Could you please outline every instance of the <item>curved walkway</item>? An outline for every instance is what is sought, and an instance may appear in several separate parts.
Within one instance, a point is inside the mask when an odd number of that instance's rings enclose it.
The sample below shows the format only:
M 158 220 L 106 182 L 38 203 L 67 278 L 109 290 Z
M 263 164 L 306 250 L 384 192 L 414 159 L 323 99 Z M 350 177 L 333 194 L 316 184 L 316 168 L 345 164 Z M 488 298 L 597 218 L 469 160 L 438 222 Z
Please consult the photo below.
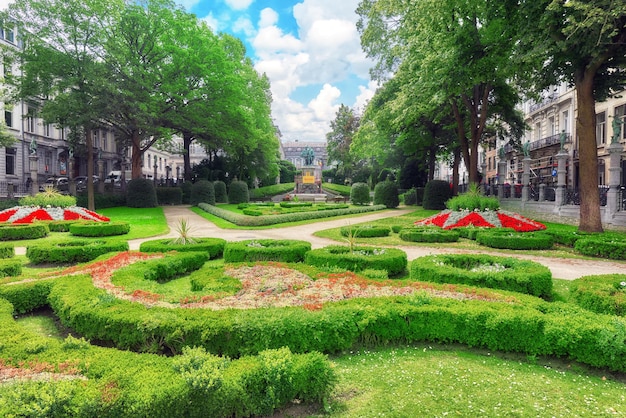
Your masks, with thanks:
M 411 212 L 411 209 L 403 209 L 374 213 L 348 219 L 337 219 L 289 227 L 261 230 L 241 230 L 221 229 L 211 222 L 191 211 L 189 206 L 164 206 L 163 210 L 170 228 L 170 232 L 160 238 L 177 237 L 176 229 L 180 219 L 185 219 L 191 226 L 191 236 L 200 237 L 217 237 L 232 241 L 251 239 L 297 239 L 310 241 L 313 248 L 319 248 L 327 245 L 340 244 L 336 241 L 312 235 L 317 231 L 371 221 L 384 218 L 398 216 Z M 619 273 L 626 274 L 626 263 L 600 260 L 567 259 L 533 256 L 524 254 L 514 255 L 514 257 L 532 260 L 547 266 L 551 271 L 554 278 L 572 280 L 586 275 Z M 465 250 L 450 248 L 436 248 L 409 246 L 395 246 L 406 252 L 409 260 L 426 255 L 442 253 L 479 253 L 480 251 Z M 133 240 L 129 241 L 130 249 L 138 250 L 141 242 L 155 238 L 155 237 Z M 498 254 L 490 250 L 489 254 Z M 512 254 L 501 254 L 507 256 Z

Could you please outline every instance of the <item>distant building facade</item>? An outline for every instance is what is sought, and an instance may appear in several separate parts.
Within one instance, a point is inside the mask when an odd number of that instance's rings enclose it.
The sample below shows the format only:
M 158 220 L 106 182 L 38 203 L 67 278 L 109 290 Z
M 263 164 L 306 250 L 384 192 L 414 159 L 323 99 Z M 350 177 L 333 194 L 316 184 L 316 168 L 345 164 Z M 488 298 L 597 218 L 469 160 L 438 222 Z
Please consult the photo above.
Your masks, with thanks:
M 323 170 L 327 169 L 329 164 L 328 159 L 327 146 L 326 142 L 308 142 L 295 140 L 297 141 L 285 142 L 281 142 L 280 149 L 281 159 L 291 162 L 299 169 L 305 166 L 305 158 L 301 153 L 308 147 L 310 147 L 314 153 L 313 165 L 318 166 Z

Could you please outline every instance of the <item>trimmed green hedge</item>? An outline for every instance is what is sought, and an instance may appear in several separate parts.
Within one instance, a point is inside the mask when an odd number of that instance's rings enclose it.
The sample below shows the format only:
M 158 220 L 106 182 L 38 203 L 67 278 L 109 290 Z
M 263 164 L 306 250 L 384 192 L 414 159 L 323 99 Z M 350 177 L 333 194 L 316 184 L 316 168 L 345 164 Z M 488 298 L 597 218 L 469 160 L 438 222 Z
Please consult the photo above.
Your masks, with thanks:
M 538 263 L 532 261 L 486 255 L 462 254 L 458 255 L 433 255 L 416 258 L 412 261 L 410 270 L 411 278 L 415 280 L 442 283 L 454 283 L 513 291 L 545 298 L 549 298 L 552 294 L 552 274 L 548 268 Z
M 477 234 L 484 231 L 488 231 L 492 228 L 480 227 L 471 226 L 462 227 L 454 228 L 454 231 L 458 232 L 460 237 L 472 240 L 476 240 Z M 499 230 L 501 231 L 506 229 L 508 231 L 514 232 L 514 229 L 510 228 L 500 228 Z
M 370 212 L 385 209 L 383 205 L 373 206 L 369 206 L 353 207 L 345 209 L 335 209 L 319 211 L 313 211 L 252 217 L 238 214 L 218 207 L 200 203 L 197 207 L 211 214 L 226 220 L 239 226 L 263 226 L 289 222 L 293 222 L 324 218 L 344 215 Z
M 318 249 L 311 250 L 306 254 L 305 261 L 308 264 L 320 267 L 338 267 L 357 272 L 368 269 L 380 270 L 384 270 L 388 272 L 389 276 L 394 276 L 404 271 L 407 266 L 407 256 L 405 252 L 401 250 L 393 248 L 381 248 L 361 246 L 351 249 L 346 246 L 341 246 L 328 246 Z
M 50 263 L 76 263 L 90 261 L 103 254 L 111 252 L 128 251 L 130 245 L 125 241 L 80 240 L 71 240 L 71 241 L 51 243 L 52 244 L 36 244 L 27 247 L 26 255 L 32 264 Z
M 18 240 L 35 239 L 46 237 L 50 233 L 48 226 L 43 223 L 34 223 L 32 224 L 0 224 L 0 241 Z
M 593 238 L 581 238 L 576 241 L 574 245 L 575 250 L 584 255 L 619 260 L 626 260 L 626 240 L 623 239 L 619 240 L 610 238 L 606 239 L 601 237 Z
M 226 240 L 219 238 L 193 238 L 194 243 L 184 244 L 179 244 L 174 242 L 174 239 L 161 239 L 145 241 L 140 244 L 139 250 L 143 252 L 166 252 L 170 251 L 187 252 L 191 251 L 206 252 L 210 259 L 218 258 L 222 257 Z
M 282 201 L 279 203 L 280 207 L 287 208 L 313 207 L 313 202 L 303 201 L 294 202 L 292 201 Z
M 359 182 L 352 184 L 351 188 L 350 197 L 351 202 L 356 205 L 369 205 L 371 200 L 370 195 L 370 190 L 369 186 L 365 183 Z
M 130 225 L 126 222 L 116 221 L 118 222 L 95 222 L 75 223 L 70 225 L 69 230 L 72 235 L 87 237 L 97 237 L 114 236 L 127 234 L 130 230 Z
M 501 230 L 494 228 L 478 232 L 475 241 L 490 248 L 520 250 L 543 250 L 552 248 L 554 242 L 553 237 L 542 232 L 514 232 L 506 230 Z
M 399 236 L 403 241 L 416 242 L 454 242 L 458 241 L 460 234 L 454 230 L 446 230 L 438 227 L 428 226 L 417 226 L 400 229 Z
M 157 187 L 156 190 L 157 200 L 159 205 L 178 205 L 182 204 L 183 193 L 181 187 Z
M 391 230 L 388 226 L 370 225 L 354 225 L 352 226 L 342 227 L 340 231 L 341 235 L 345 237 L 351 236 L 354 237 L 359 238 L 382 237 L 389 236 Z
M 22 265 L 21 261 L 17 260 L 9 259 L 0 259 L 0 277 L 13 277 L 21 275 L 22 271 Z
M 60 220 L 58 221 L 53 221 L 47 222 L 48 227 L 51 232 L 69 232 L 70 225 L 75 224 L 73 223 L 82 222 L 79 220 Z
M 7 243 L 0 243 L 0 259 L 6 259 L 11 258 L 15 256 L 15 249 L 13 244 Z
M 293 240 L 283 240 L 260 239 L 256 240 L 249 240 L 226 243 L 224 251 L 224 262 L 262 261 L 303 262 L 306 253 L 311 250 L 311 243 L 307 241 Z
M 0 285 L 0 302 L 4 298 L 12 304 L 14 310 L 13 314 L 24 314 L 32 311 L 36 309 L 48 306 L 48 296 L 53 285 L 56 279 L 45 279 L 43 280 L 30 281 L 22 283 L 12 283 L 4 285 Z
M 170 281 L 182 275 L 195 271 L 202 267 L 209 258 L 207 254 L 195 251 L 193 252 L 186 252 L 175 254 L 169 254 L 162 258 L 143 261 L 146 268 L 144 272 L 144 279 L 162 283 Z
M 626 316 L 626 274 L 611 274 L 607 275 L 592 275 L 582 277 L 571 282 L 570 289 L 570 295 L 573 301 L 582 307 L 596 313 L 613 315 Z

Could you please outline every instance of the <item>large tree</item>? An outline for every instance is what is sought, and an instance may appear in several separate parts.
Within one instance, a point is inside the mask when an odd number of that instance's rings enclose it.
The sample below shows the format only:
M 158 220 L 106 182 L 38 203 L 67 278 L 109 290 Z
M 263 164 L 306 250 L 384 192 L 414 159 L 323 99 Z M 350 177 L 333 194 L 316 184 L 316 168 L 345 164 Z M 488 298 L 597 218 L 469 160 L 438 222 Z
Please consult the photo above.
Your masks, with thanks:
M 605 0 L 526 0 L 520 2 L 518 10 L 525 23 L 520 25 L 519 57 L 526 66 L 520 77 L 539 91 L 563 81 L 575 87 L 577 99 L 577 135 L 579 139 L 579 175 L 581 200 L 579 230 L 590 232 L 601 232 L 602 228 L 598 184 L 598 174 L 595 103 L 622 92 L 626 83 L 626 6 L 623 1 Z
M 352 155 L 350 149 L 354 136 L 359 128 L 360 122 L 360 116 L 351 108 L 343 104 L 341 104 L 335 115 L 335 119 L 330 122 L 331 131 L 326 134 L 327 144 L 327 150 L 329 163 L 338 163 L 338 170 L 342 170 L 345 176 L 350 177 L 353 163 Z

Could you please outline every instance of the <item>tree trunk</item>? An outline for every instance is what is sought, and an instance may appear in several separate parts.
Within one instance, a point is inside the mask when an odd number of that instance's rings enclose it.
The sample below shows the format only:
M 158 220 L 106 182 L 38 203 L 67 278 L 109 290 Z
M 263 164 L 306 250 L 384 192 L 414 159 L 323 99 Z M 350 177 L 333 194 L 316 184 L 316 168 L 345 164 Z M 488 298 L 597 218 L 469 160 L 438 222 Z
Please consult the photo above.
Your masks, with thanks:
M 132 179 L 142 178 L 142 168 L 143 152 L 141 148 L 141 143 L 139 133 L 134 129 L 131 136 L 131 145 L 132 149 L 131 156 L 131 175 Z
M 183 155 L 184 165 L 184 181 L 192 181 L 192 173 L 190 159 L 190 146 L 194 138 L 189 132 L 183 132 L 183 145 L 184 151 Z
M 452 176 L 453 194 L 458 196 L 459 190 L 459 167 L 461 158 L 461 154 L 460 147 L 455 147 L 454 151 L 453 171 Z
M 580 217 L 579 230 L 586 232 L 603 232 L 601 220 L 600 202 L 598 187 L 598 167 L 597 154 L 595 100 L 593 93 L 593 85 L 594 75 L 586 71 L 576 76 L 575 85 L 577 96 L 578 115 L 576 120 L 579 139 L 579 165 Z

